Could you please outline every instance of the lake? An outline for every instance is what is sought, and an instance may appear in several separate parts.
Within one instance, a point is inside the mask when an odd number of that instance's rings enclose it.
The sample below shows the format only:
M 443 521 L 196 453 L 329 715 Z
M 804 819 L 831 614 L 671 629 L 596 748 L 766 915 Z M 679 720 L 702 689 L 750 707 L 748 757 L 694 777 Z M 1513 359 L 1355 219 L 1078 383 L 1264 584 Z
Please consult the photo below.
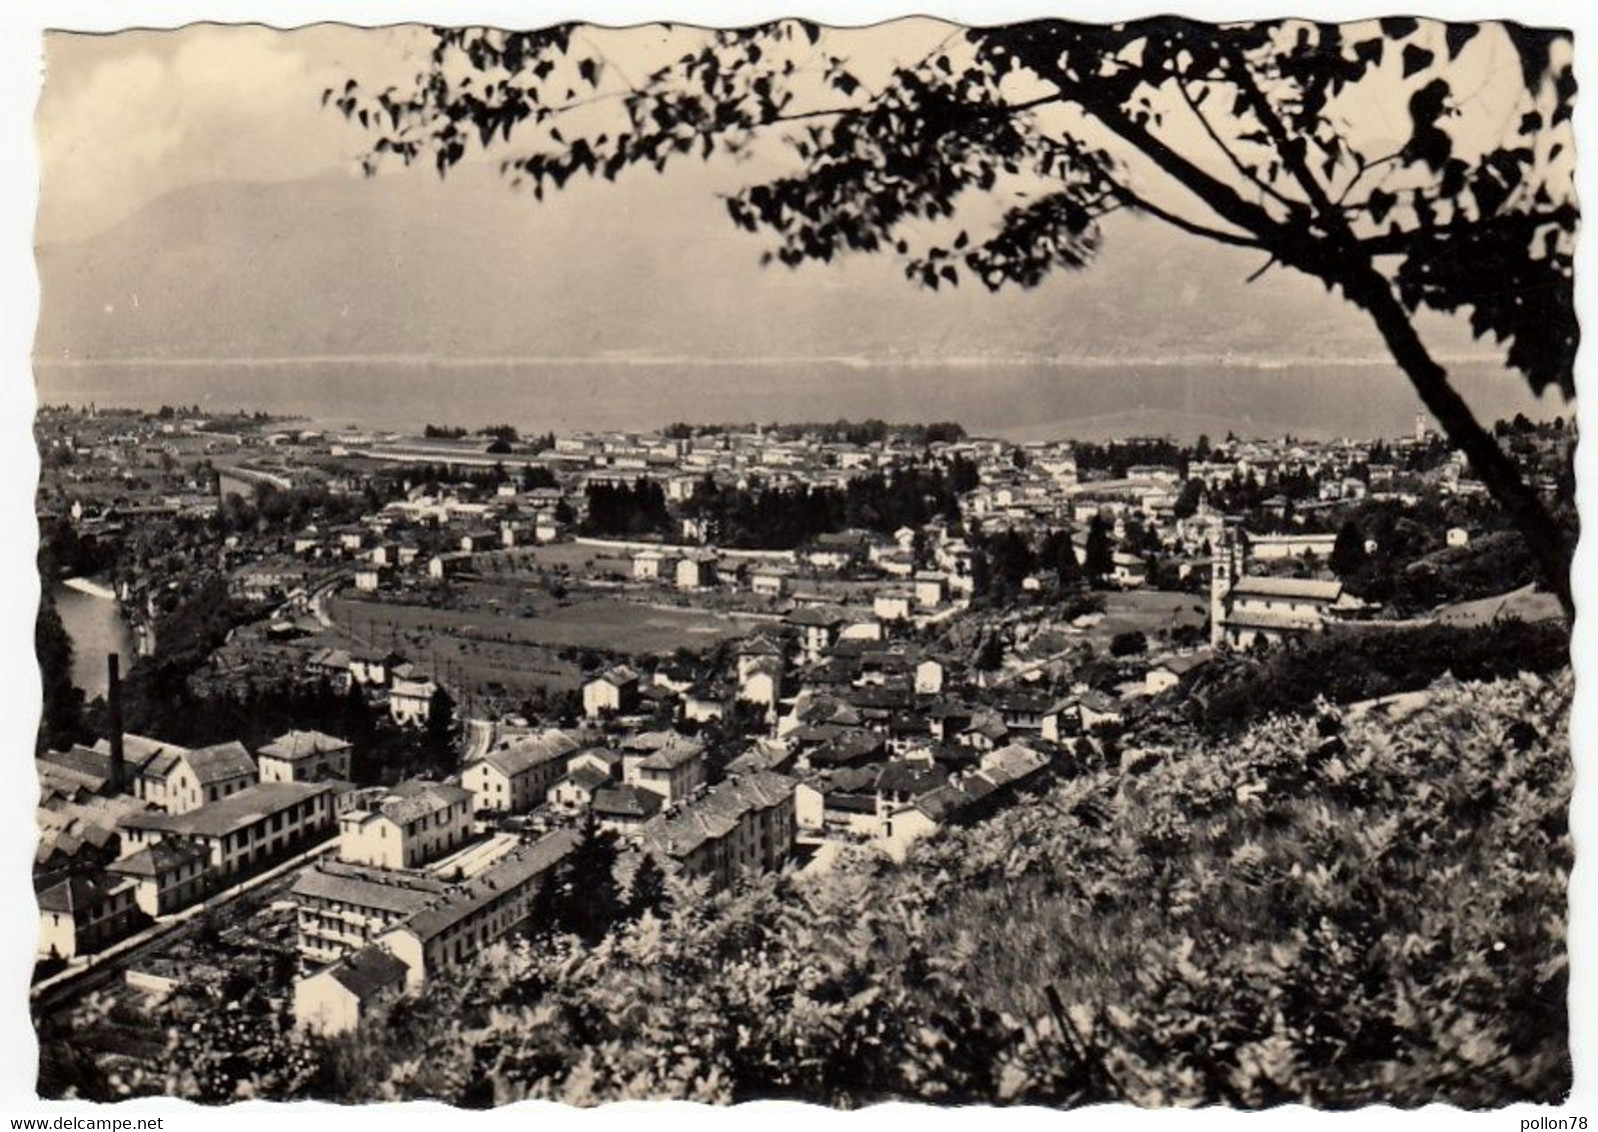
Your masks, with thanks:
M 1066 360 L 908 362 L 888 360 L 689 361 L 344 359 L 296 361 L 35 362 L 38 391 L 42 402 L 154 408 L 164 404 L 196 404 L 209 411 L 243 408 L 303 416 L 328 426 L 354 425 L 412 431 L 429 422 L 469 426 L 510 422 L 525 434 L 580 429 L 654 430 L 678 420 L 693 423 L 789 422 L 877 417 L 899 422 L 959 421 L 975 434 L 1030 439 L 1166 434 L 1192 440 L 1197 434 L 1316 438 L 1408 436 L 1420 405 L 1406 378 L 1389 361 L 1300 361 L 1276 365 L 1194 361 Z M 1450 365 L 1453 382 L 1480 418 L 1569 415 L 1572 408 L 1552 395 L 1534 399 L 1521 376 L 1498 364 L 1471 361 Z

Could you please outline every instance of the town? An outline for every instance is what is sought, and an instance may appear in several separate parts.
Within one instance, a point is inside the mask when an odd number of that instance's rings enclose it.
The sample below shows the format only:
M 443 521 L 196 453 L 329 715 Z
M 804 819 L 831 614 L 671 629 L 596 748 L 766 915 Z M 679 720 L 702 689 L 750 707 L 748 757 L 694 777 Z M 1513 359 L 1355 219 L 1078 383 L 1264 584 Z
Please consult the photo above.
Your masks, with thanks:
M 1418 417 L 1404 435 L 1364 440 L 1216 437 L 1017 443 L 969 436 L 957 423 L 672 424 L 658 432 L 524 436 L 511 425 L 431 425 L 415 437 L 245 413 L 45 407 L 38 417 L 44 616 L 45 717 L 36 761 L 41 787 L 34 879 L 42 920 L 33 996 L 44 1042 L 85 1042 L 127 1092 L 156 1058 L 130 1012 L 239 980 L 298 1032 L 330 1040 L 354 1030 L 379 1005 L 420 995 L 550 921 L 595 936 L 675 889 L 708 901 L 765 872 L 827 870 L 840 853 L 874 852 L 890 868 L 950 827 L 975 827 L 1090 769 L 1136 768 L 1180 749 L 1185 737 L 1265 715 L 1305 693 L 1345 704 L 1416 692 L 1444 674 L 1504 676 L 1567 647 L 1559 602 L 1536 586 L 1534 564 L 1463 458 Z M 1574 424 L 1519 419 L 1499 423 L 1495 435 L 1544 498 L 1571 507 Z M 127 657 L 92 655 L 55 618 L 52 594 L 64 586 L 104 604 L 127 630 Z M 102 692 L 73 687 L 68 656 L 104 674 Z M 95 994 L 122 1005 L 84 1011 Z

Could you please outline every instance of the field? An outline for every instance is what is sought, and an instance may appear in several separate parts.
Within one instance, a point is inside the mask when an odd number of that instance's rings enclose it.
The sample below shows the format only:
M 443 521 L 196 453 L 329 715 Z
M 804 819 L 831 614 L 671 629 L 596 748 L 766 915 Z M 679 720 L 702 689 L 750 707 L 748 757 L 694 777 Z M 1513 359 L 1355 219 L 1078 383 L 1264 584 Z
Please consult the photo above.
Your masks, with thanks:
M 1102 636 L 1106 642 L 1117 633 L 1139 630 L 1150 635 L 1160 631 L 1170 631 L 1180 626 L 1203 627 L 1207 617 L 1207 599 L 1201 595 L 1181 593 L 1133 590 L 1124 592 L 1112 591 L 1106 594 L 1104 618 L 1089 631 L 1095 637 Z
M 471 608 L 445 608 L 338 597 L 328 603 L 328 612 L 341 632 L 369 647 L 393 650 L 436 668 L 449 684 L 472 694 L 495 691 L 491 684 L 518 698 L 534 690 L 568 691 L 581 685 L 583 674 L 574 652 L 590 650 L 634 657 L 669 653 L 680 647 L 702 648 L 747 635 L 766 622 L 762 619 L 698 609 L 650 605 L 604 596 L 557 601 L 543 592 L 505 584 L 472 583 L 458 594 Z

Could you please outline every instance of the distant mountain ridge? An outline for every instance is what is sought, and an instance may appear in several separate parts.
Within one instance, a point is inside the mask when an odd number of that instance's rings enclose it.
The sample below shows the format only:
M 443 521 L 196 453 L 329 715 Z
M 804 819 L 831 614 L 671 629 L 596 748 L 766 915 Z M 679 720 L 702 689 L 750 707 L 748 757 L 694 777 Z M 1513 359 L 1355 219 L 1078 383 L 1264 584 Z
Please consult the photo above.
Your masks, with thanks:
M 1359 312 L 1307 280 L 1275 270 L 1251 286 L 1242 281 L 1262 263 L 1258 255 L 1181 235 L 1153 220 L 1116 217 L 1107 225 L 1101 259 L 1083 272 L 1059 275 L 1033 291 L 990 294 L 971 284 L 934 294 L 910 286 L 895 261 L 877 256 L 792 271 L 756 266 L 763 241 L 733 228 L 715 195 L 727 173 L 695 170 L 571 188 L 539 205 L 485 169 L 469 168 L 443 183 L 418 171 L 364 181 L 335 174 L 287 183 L 200 183 L 161 197 L 119 225 L 89 240 L 40 246 L 41 314 L 35 350 L 41 359 L 370 357 L 775 359 L 838 358 L 905 363 L 946 359 L 1204 359 L 1214 364 L 1256 364 L 1283 358 L 1381 358 L 1386 351 Z M 1457 332 L 1438 346 L 1473 349 Z

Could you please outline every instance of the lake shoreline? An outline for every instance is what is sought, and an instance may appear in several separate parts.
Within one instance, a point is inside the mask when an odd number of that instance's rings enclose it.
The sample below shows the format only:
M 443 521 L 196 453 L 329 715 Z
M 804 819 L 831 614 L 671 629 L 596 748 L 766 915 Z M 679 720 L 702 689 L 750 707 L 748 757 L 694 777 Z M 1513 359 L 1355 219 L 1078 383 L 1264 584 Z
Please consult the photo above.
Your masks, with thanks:
M 62 580 L 62 585 L 77 592 L 100 599 L 109 600 L 116 600 L 116 595 L 114 589 L 108 585 L 90 578 L 76 577 L 70 577 Z

